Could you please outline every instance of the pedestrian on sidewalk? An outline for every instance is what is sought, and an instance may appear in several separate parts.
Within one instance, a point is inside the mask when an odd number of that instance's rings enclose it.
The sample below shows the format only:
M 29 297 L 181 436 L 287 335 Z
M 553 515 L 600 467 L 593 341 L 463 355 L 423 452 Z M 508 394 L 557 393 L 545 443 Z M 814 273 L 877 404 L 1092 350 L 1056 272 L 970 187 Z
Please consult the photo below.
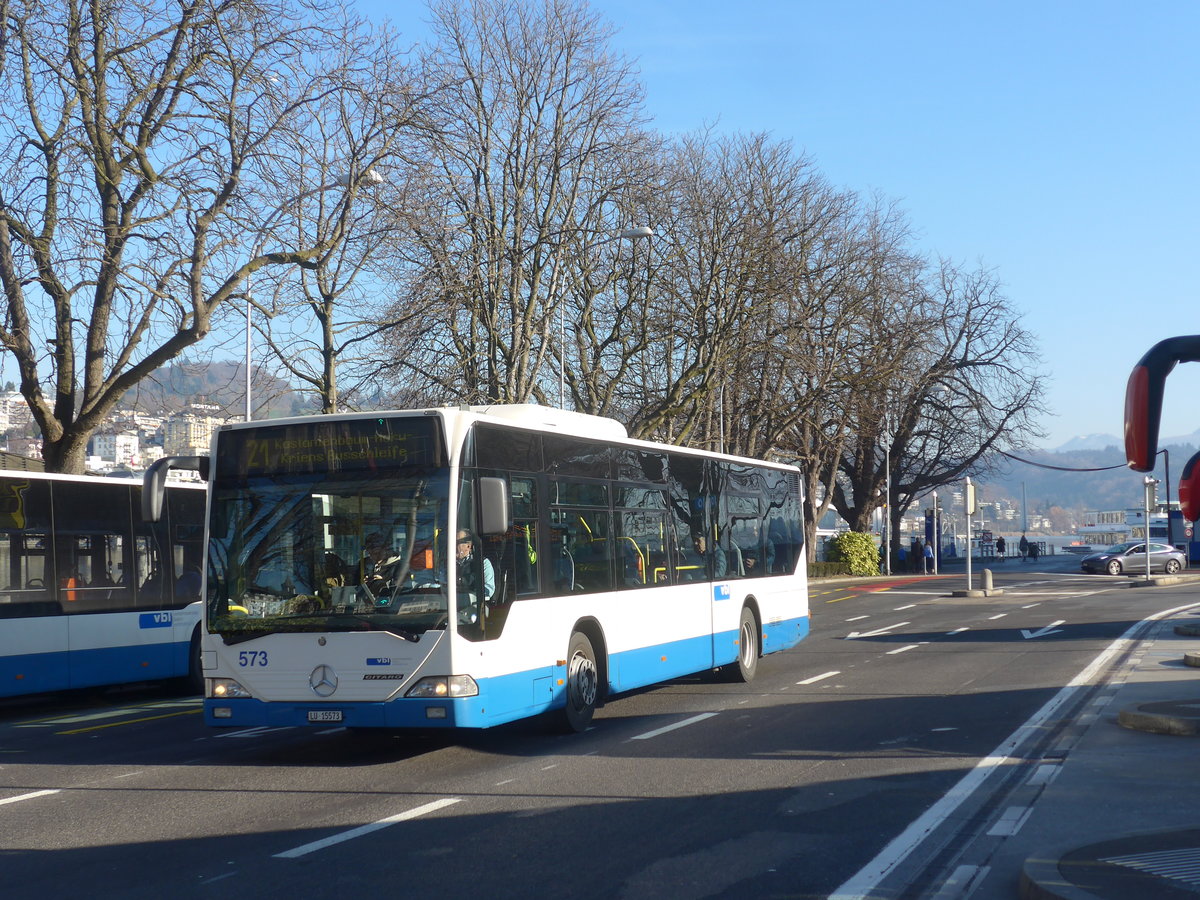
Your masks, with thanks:
M 997 539 L 995 543 L 996 554 L 1002 562 L 1004 558 L 1006 549 L 1006 543 L 1004 538 L 1001 534 Z
M 934 552 L 932 543 L 926 543 L 924 547 L 924 562 L 925 574 L 931 574 L 934 567 Z
M 1029 543 L 1026 536 L 1022 534 L 1018 547 L 1019 552 L 1022 562 L 1024 562 L 1029 552 Z

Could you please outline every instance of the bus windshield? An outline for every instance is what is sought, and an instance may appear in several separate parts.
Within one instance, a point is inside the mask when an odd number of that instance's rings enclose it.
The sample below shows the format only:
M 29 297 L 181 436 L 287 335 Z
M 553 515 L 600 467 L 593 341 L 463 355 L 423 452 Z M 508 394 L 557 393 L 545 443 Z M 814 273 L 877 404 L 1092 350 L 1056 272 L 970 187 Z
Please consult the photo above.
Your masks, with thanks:
M 361 472 L 318 475 L 283 475 L 255 478 L 253 485 L 214 489 L 211 514 L 207 597 L 209 630 L 223 635 L 228 643 L 283 632 L 383 630 L 411 639 L 428 630 L 445 628 L 449 610 L 446 584 L 448 471 L 424 467 L 417 473 L 407 474 L 400 468 L 366 477 Z

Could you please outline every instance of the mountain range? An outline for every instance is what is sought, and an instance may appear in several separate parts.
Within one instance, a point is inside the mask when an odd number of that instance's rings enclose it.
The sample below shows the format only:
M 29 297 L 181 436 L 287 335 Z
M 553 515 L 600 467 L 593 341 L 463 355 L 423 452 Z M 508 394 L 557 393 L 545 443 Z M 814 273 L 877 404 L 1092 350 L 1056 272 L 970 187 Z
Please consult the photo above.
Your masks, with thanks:
M 1030 512 L 1045 511 L 1054 506 L 1071 509 L 1115 510 L 1137 508 L 1143 505 L 1144 475 L 1130 470 L 1126 464 L 1122 440 L 1110 436 L 1102 449 L 1079 449 L 1051 451 L 1035 450 L 1013 453 L 994 473 L 975 479 L 981 486 L 986 499 L 1006 499 L 1019 505 L 1023 496 Z M 1160 483 L 1158 490 L 1159 499 L 1177 499 L 1179 474 L 1200 443 L 1196 437 L 1166 439 L 1160 446 L 1159 464 L 1153 475 Z
M 1052 448 L 1051 452 L 1067 452 L 1083 450 L 1101 450 L 1111 447 L 1123 447 L 1124 439 L 1120 436 L 1104 433 L 1096 433 L 1076 436 L 1056 448 Z M 1160 445 L 1200 445 L 1200 429 L 1192 434 L 1160 439 Z
M 148 413 L 180 411 L 195 403 L 218 407 L 220 417 L 236 418 L 244 415 L 245 393 L 245 368 L 241 363 L 224 361 L 191 362 L 186 359 L 163 367 L 126 395 L 123 405 Z M 260 368 L 254 368 L 252 394 L 257 419 L 301 413 L 302 397 L 285 381 Z

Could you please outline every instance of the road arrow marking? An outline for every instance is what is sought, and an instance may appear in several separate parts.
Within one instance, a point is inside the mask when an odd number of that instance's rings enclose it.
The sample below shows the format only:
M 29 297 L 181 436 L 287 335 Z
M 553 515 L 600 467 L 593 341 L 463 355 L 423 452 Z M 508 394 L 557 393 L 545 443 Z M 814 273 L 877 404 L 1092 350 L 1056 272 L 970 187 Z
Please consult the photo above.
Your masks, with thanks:
M 1046 636 L 1063 630 L 1056 627 L 1065 623 L 1065 620 L 1058 620 L 1038 630 L 1034 631 L 1023 629 L 1020 631 L 1025 639 L 1031 639 Z
M 893 629 L 909 624 L 909 622 L 901 622 L 890 626 L 867 632 L 851 632 L 847 635 L 846 639 L 862 638 L 882 635 Z

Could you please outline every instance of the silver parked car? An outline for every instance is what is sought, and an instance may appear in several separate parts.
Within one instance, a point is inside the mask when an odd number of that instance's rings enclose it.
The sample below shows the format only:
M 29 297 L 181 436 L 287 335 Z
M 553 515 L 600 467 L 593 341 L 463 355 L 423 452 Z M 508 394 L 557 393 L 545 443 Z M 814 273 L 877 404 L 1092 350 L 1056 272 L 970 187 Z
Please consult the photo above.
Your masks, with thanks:
M 1102 551 L 1085 555 L 1080 562 L 1084 573 L 1102 573 L 1117 575 L 1124 573 L 1137 574 L 1146 572 L 1146 545 L 1144 540 L 1113 545 Z M 1186 560 L 1185 552 L 1165 543 L 1151 542 L 1149 557 L 1151 572 L 1177 573 L 1184 567 Z

